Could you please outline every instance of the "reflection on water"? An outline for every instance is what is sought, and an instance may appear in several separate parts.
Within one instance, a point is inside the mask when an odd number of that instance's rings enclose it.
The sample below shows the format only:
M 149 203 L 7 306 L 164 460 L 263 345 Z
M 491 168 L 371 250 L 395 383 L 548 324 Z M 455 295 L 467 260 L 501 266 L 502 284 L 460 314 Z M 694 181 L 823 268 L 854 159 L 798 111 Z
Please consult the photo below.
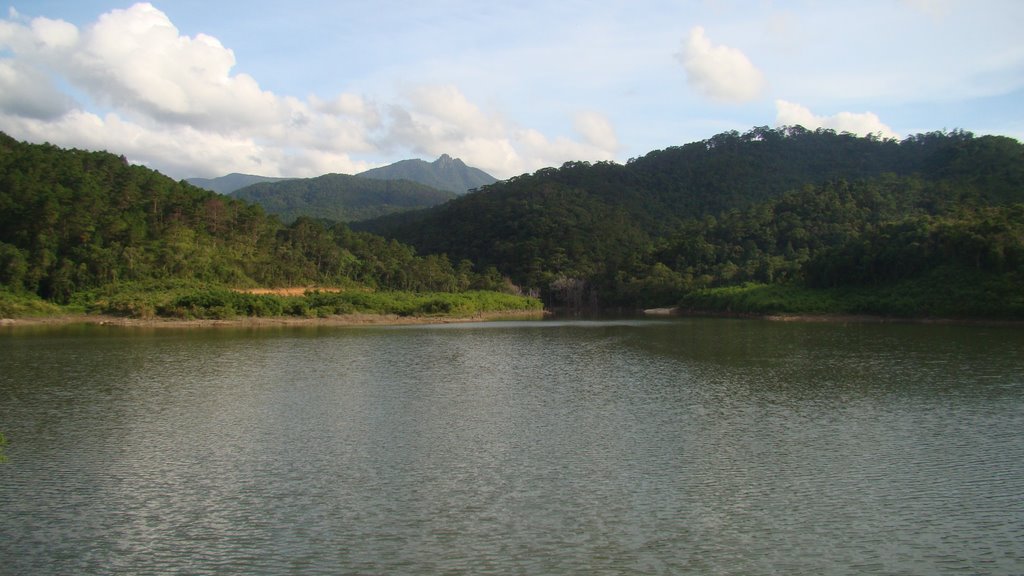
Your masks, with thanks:
M 0 573 L 380 573 L 1013 574 L 1024 554 L 1024 337 L 1018 329 L 956 326 L 787 324 L 754 321 L 688 319 L 675 321 L 529 322 L 400 327 L 141 332 L 100 327 L 0 334 L 0 428 L 9 437 L 8 463 L 0 467 Z

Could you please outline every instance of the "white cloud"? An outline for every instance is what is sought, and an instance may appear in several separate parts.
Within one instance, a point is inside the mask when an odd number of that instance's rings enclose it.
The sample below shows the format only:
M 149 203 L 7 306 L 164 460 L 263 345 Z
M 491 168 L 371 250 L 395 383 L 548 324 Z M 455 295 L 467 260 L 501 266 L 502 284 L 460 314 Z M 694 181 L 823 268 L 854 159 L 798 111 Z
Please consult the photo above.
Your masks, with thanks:
M 706 36 L 703 28 L 698 26 L 692 29 L 684 44 L 683 51 L 678 56 L 687 74 L 687 82 L 701 94 L 715 101 L 730 103 L 743 103 L 757 98 L 763 93 L 766 83 L 763 75 L 750 61 L 741 50 L 722 45 L 713 45 Z
M 0 114 L 0 129 L 21 139 L 39 142 L 46 141 L 60 146 L 109 151 L 125 155 L 129 160 L 160 170 L 177 178 L 202 175 L 217 176 L 230 172 L 237 172 L 267 175 L 314 176 L 332 172 L 355 173 L 372 167 L 368 163 L 354 160 L 343 152 L 286 147 L 273 143 L 265 144 L 250 138 L 224 135 L 183 125 L 175 126 L 160 125 L 152 127 L 133 122 L 113 113 L 102 116 L 75 109 L 54 122 Z
M 416 114 L 438 121 L 435 126 L 444 130 L 441 134 L 454 137 L 465 136 L 498 136 L 504 132 L 505 121 L 497 114 L 486 114 L 477 106 L 468 100 L 457 87 L 450 85 L 441 86 L 419 86 L 409 92 L 408 97 Z
M 30 118 L 49 119 L 58 118 L 73 108 L 73 103 L 70 98 L 59 92 L 50 80 L 38 70 L 12 60 L 0 60 L 0 110 Z
M 841 112 L 831 116 L 820 116 L 813 114 L 807 107 L 780 99 L 776 101 L 776 125 L 781 126 L 799 125 L 809 129 L 824 128 L 861 135 L 874 134 L 887 138 L 896 138 L 900 137 L 890 127 L 883 123 L 877 115 L 871 112 L 856 113 L 846 112 Z
M 585 139 L 586 143 L 600 150 L 615 152 L 620 146 L 614 129 L 609 120 L 602 114 L 595 112 L 582 112 L 577 115 L 574 121 L 574 129 Z
M 280 120 L 290 114 L 287 106 L 271 93 L 261 90 L 255 80 L 247 75 L 230 73 L 236 62 L 233 52 L 225 48 L 215 38 L 201 34 L 193 38 L 181 35 L 165 14 L 148 4 L 137 4 L 125 10 L 115 10 L 104 15 L 84 33 L 72 57 L 61 72 L 103 102 L 171 123 L 200 124 L 212 128 L 227 130 L 243 124 L 256 125 Z
M 31 28 L 37 41 L 41 43 L 45 50 L 65 50 L 74 46 L 78 41 L 78 30 L 74 25 L 64 21 L 39 17 L 32 20 L 31 24 Z
M 390 125 L 383 146 L 408 145 L 417 153 L 434 156 L 446 153 L 500 177 L 505 177 L 535 170 L 542 167 L 559 165 L 570 160 L 613 160 L 620 146 L 608 119 L 596 112 L 582 112 L 574 120 L 575 138 L 563 137 L 549 138 L 537 130 L 516 126 L 501 115 L 483 110 L 468 100 L 455 86 L 419 86 L 409 92 L 403 104 L 391 106 Z
M 524 168 L 534 169 L 544 166 L 558 166 L 567 161 L 576 161 L 581 160 L 592 161 L 613 160 L 618 147 L 617 143 L 609 141 L 598 144 L 592 141 L 584 134 L 584 142 L 563 136 L 550 139 L 540 132 L 532 129 L 525 129 L 516 133 L 516 140 L 517 146 L 522 156 L 520 161 Z M 603 147 L 609 144 L 613 145 L 613 149 Z
M 29 20 L 10 10 L 8 20 L 0 20 L 0 55 L 0 128 L 17 138 L 83 148 L 109 150 L 177 177 L 218 175 L 238 171 L 273 176 L 313 176 L 329 172 L 359 172 L 371 164 L 353 159 L 353 155 L 429 155 L 452 154 L 501 178 L 576 159 L 591 160 L 612 159 L 620 146 L 608 120 L 590 111 L 575 117 L 575 136 L 549 138 L 535 130 L 518 126 L 496 111 L 481 109 L 453 84 L 414 86 L 390 104 L 346 92 L 325 99 L 312 94 L 304 99 L 263 90 L 253 76 L 237 72 L 234 52 L 210 35 L 183 36 L 166 14 L 146 2 L 112 11 L 82 29 L 63 21 L 40 18 Z
M 377 104 L 361 96 L 353 94 L 343 93 L 331 100 L 323 100 L 312 94 L 309 99 L 310 104 L 315 111 L 332 116 L 345 116 L 353 118 L 370 128 L 375 128 L 381 126 L 381 117 Z

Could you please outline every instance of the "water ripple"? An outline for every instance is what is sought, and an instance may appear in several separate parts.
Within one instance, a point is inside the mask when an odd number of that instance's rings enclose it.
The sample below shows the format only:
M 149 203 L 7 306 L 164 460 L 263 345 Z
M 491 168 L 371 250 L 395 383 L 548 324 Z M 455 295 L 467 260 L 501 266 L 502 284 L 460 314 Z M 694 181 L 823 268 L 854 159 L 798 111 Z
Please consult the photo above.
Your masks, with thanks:
M 739 321 L 548 323 L 388 329 L 160 334 L 86 333 L 11 337 L 0 353 L 0 425 L 10 440 L 8 464 L 0 466 L 0 574 L 438 573 L 741 574 L 1011 574 L 1020 571 L 1024 548 L 1024 361 L 1017 333 L 962 327 L 784 325 Z

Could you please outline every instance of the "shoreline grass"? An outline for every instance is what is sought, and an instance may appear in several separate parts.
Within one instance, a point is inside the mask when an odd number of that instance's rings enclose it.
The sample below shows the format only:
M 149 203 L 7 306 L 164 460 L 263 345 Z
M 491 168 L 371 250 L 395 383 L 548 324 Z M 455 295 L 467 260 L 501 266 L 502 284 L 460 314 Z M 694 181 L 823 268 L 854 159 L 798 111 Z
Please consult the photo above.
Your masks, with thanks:
M 140 320 L 230 320 L 252 318 L 285 318 L 308 319 L 363 315 L 427 318 L 456 318 L 507 313 L 543 313 L 543 304 L 537 299 L 496 292 L 478 291 L 451 293 L 374 292 L 363 290 L 345 290 L 333 288 L 309 289 L 297 294 L 285 291 L 257 293 L 226 286 L 171 281 L 161 282 L 115 284 L 76 294 L 67 306 L 59 306 L 32 295 L 0 292 L 0 318 L 25 320 L 70 317 L 101 317 Z
M 698 290 L 684 296 L 678 304 L 680 310 L 761 315 L 817 315 L 876 316 L 886 318 L 925 319 L 932 318 L 995 320 L 1024 320 L 1024 283 L 1012 277 L 976 275 L 967 278 L 960 270 L 937 270 L 926 276 L 884 285 L 810 288 L 794 284 L 747 284 Z

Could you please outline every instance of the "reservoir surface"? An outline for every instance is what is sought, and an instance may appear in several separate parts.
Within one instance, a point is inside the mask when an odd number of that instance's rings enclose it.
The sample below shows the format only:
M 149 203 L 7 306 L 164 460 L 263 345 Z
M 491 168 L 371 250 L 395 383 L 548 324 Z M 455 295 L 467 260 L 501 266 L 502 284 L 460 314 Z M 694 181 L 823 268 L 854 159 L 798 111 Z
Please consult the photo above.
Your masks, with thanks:
M 0 470 L 0 574 L 944 574 L 1019 574 L 1024 572 L 1024 331 L 1017 327 L 947 325 L 806 323 L 727 319 L 549 321 L 374 327 L 295 327 L 185 330 L 75 326 L 0 330 L 0 430 L 8 440 Z

